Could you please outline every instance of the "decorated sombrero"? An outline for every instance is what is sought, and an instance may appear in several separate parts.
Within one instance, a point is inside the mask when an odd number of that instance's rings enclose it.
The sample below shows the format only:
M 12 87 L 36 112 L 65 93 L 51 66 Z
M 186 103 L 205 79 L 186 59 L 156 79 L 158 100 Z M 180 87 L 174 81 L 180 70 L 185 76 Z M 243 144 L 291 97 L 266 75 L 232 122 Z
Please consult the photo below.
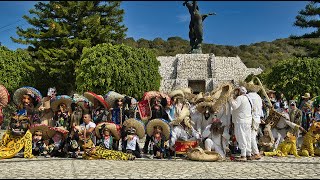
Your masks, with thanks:
M 108 103 L 109 107 L 110 108 L 114 107 L 114 104 L 117 99 L 123 99 L 125 96 L 114 91 L 110 91 L 104 96 L 104 100 Z
M 64 136 L 62 137 L 67 138 L 69 131 L 62 127 L 52 127 L 52 128 L 55 132 L 59 132 Z
M 120 134 L 118 130 L 120 128 L 117 128 L 117 125 L 113 123 L 103 122 L 101 123 L 99 123 L 95 128 L 95 133 L 98 138 L 101 138 L 100 131 L 98 130 L 102 129 L 102 126 L 105 125 L 104 129 L 105 128 L 109 129 L 109 130 L 116 140 L 119 140 L 120 138 Z M 102 131 L 103 133 L 103 130 Z
M 31 124 L 29 131 L 30 129 L 30 131 L 34 136 L 34 134 L 36 131 L 40 131 L 42 132 L 42 136 L 43 140 L 46 140 L 52 138 L 56 132 L 53 128 L 54 127 L 47 126 L 49 125 L 41 124 L 33 124 L 32 126 Z
M 135 128 L 136 130 L 136 132 L 140 139 L 142 139 L 144 137 L 145 133 L 144 123 L 143 122 L 139 120 L 134 118 L 130 118 L 130 119 L 125 120 L 123 124 L 124 127 L 125 125 L 126 129 L 127 129 L 131 127 Z
M 32 125 L 31 125 L 29 130 L 33 135 L 36 131 L 40 131 L 42 132 L 42 136 L 44 140 L 46 140 L 52 138 L 56 132 L 53 128 L 47 125 L 43 124 L 34 124 Z
M 161 97 L 160 92 L 156 91 L 147 91 L 149 92 L 145 92 L 142 98 L 142 100 L 146 100 L 150 101 L 152 98 L 156 97 L 160 97 L 160 95 Z
M 54 112 L 59 110 L 59 105 L 63 103 L 67 106 L 68 110 L 72 110 L 71 109 L 72 98 L 70 96 L 66 95 L 61 95 L 57 96 L 54 100 L 51 101 L 50 105 L 52 109 Z
M 0 85 L 0 109 L 4 107 L 9 103 L 10 99 L 10 95 L 7 90 L 3 85 Z
M 73 94 L 72 99 L 72 103 L 76 103 L 74 104 L 81 106 L 81 108 L 85 111 L 89 111 L 90 107 L 91 105 L 92 107 L 92 103 L 85 97 L 81 95 L 77 94 Z
M 170 128 L 169 124 L 166 120 L 162 119 L 153 119 L 149 121 L 148 122 L 146 126 L 146 133 L 150 136 L 152 136 L 153 132 L 155 126 L 160 126 L 162 128 L 162 132 L 166 139 L 164 140 L 168 140 L 170 137 Z
M 191 88 L 187 87 L 188 88 L 181 88 L 180 91 L 181 89 L 183 93 L 185 98 L 190 101 L 195 95 L 193 93 Z
M 203 113 L 204 112 L 206 107 L 210 107 L 210 111 L 213 112 L 213 109 L 212 109 L 214 105 L 214 99 L 211 97 L 213 96 L 207 95 L 203 97 L 204 101 L 201 102 L 196 105 L 196 109 L 201 113 Z
M 84 97 L 86 97 L 93 105 L 94 103 L 94 99 L 97 99 L 107 110 L 108 108 L 109 107 L 107 103 L 104 99 L 103 96 L 95 94 L 95 93 L 89 91 L 84 93 Z
M 18 106 L 21 104 L 23 97 L 23 95 L 29 94 L 33 99 L 34 101 L 34 107 L 37 108 L 40 106 L 42 98 L 42 94 L 36 89 L 32 87 L 28 86 L 25 86 L 18 89 L 14 92 L 13 99 L 14 103 Z
M 184 92 L 180 89 L 176 89 L 178 90 L 174 90 L 169 93 L 169 95 L 172 99 L 172 97 L 178 97 L 176 96 L 180 97 L 184 97 Z

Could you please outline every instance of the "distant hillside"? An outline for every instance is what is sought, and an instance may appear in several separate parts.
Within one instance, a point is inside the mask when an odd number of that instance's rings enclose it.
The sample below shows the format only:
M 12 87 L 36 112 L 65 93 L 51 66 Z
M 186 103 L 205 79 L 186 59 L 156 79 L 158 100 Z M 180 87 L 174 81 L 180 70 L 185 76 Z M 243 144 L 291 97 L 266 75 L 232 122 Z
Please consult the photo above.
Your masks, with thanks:
M 203 44 L 203 53 L 212 53 L 218 56 L 239 56 L 248 68 L 254 68 L 261 67 L 262 69 L 266 69 L 273 66 L 277 61 L 287 59 L 294 56 L 299 54 L 304 55 L 306 54 L 306 50 L 304 48 L 292 46 L 299 40 L 287 39 L 278 39 L 274 41 L 270 42 L 263 42 L 255 43 L 250 45 L 230 46 L 219 45 L 209 44 Z M 154 49 L 158 57 L 159 56 L 174 56 L 177 54 L 186 53 L 190 50 L 189 41 L 183 39 L 179 37 L 170 37 L 166 41 L 160 38 L 157 38 L 153 40 L 140 39 L 136 41 L 132 38 L 127 38 L 122 42 L 125 44 L 134 47 L 147 48 Z

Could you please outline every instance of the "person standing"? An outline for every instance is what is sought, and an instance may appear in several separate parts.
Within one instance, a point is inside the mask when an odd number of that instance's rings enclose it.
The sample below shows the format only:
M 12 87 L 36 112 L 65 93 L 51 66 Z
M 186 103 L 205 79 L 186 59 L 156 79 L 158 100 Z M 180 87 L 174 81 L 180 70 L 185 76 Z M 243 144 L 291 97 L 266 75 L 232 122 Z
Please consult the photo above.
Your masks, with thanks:
M 251 112 L 252 112 L 249 98 L 245 95 L 247 92 L 246 88 L 242 86 L 235 88 L 237 95 L 236 93 L 237 98 L 235 99 L 231 98 L 230 97 L 229 102 L 232 108 L 232 121 L 234 125 L 235 136 L 241 151 L 241 157 L 237 160 L 242 161 L 250 160 L 252 159 L 251 154 L 251 134 L 252 116 Z
M 258 147 L 257 138 L 259 127 L 261 122 L 261 118 L 264 116 L 262 108 L 263 104 L 262 103 L 262 99 L 257 93 L 260 89 L 261 88 L 257 85 L 252 84 L 254 83 L 248 83 L 249 86 L 247 88 L 249 92 L 247 95 L 251 100 L 252 102 L 252 113 L 253 119 L 252 123 L 251 136 L 251 145 L 253 157 L 253 159 L 257 160 L 261 159 L 261 156 L 260 156 Z
M 296 103 L 294 101 L 290 103 L 290 107 L 291 107 L 289 111 L 289 113 L 290 121 L 300 126 L 301 126 L 302 118 L 302 111 L 296 107 Z M 299 130 L 293 130 L 292 134 L 293 133 L 298 139 L 299 135 Z

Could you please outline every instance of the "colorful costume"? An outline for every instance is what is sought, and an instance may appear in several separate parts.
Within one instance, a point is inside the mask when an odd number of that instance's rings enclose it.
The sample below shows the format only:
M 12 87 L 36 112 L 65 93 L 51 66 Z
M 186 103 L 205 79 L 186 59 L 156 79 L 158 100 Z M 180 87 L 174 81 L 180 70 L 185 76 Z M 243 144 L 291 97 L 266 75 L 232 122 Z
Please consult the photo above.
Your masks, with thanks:
M 279 145 L 276 151 L 270 152 L 264 152 L 264 155 L 267 156 L 274 156 L 285 157 L 290 154 L 294 155 L 296 157 L 301 157 L 298 155 L 296 143 L 296 138 L 292 133 L 288 132 L 286 138 L 284 139 L 286 140 L 279 144 Z
M 320 140 L 320 122 L 314 122 L 310 127 L 308 131 L 303 137 L 303 142 L 301 148 L 300 152 L 299 150 L 299 155 L 304 156 L 311 156 L 320 155 L 320 150 L 314 148 L 315 143 Z

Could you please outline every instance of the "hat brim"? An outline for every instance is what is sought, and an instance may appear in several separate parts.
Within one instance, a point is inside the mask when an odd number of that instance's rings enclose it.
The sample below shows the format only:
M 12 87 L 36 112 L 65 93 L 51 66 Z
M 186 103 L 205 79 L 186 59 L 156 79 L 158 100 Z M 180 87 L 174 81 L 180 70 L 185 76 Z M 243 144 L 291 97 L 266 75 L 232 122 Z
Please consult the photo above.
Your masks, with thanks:
M 59 132 L 64 136 L 62 137 L 67 138 L 69 131 L 65 129 L 62 127 L 52 127 L 52 128 L 55 132 L 55 133 Z
M 261 90 L 261 87 L 258 85 L 253 84 L 249 83 L 246 83 L 245 87 L 248 91 L 252 91 L 257 92 Z
M 96 126 L 95 131 L 96 136 L 99 138 L 101 138 L 101 136 L 99 130 L 103 127 L 101 126 L 105 124 L 105 128 L 109 129 L 111 133 L 117 141 L 118 140 L 120 139 L 120 134 L 117 128 L 116 124 L 113 123 L 103 122 L 101 123 L 100 123 Z
M 92 104 L 87 98 L 83 96 L 78 94 L 74 94 L 72 98 L 72 102 L 76 104 L 77 105 L 82 106 L 80 107 L 84 110 L 88 110 L 90 109 L 90 105 L 92 105 Z
M 10 95 L 7 89 L 2 85 L 0 85 L 0 108 L 3 108 L 4 107 L 9 103 L 10 99 Z
M 58 108 L 61 103 L 67 104 L 66 105 L 68 109 L 68 111 L 71 111 L 71 108 L 72 98 L 68 96 L 64 95 L 65 96 L 57 96 L 50 104 L 51 107 L 54 112 L 59 110 L 58 109 Z
M 169 96 L 172 97 L 170 98 L 175 97 L 179 96 L 184 97 L 184 92 L 181 90 L 175 90 L 171 92 L 170 91 Z
M 36 96 L 35 98 L 36 102 L 34 102 L 35 109 L 39 107 L 41 103 L 42 97 L 41 93 L 36 89 L 32 87 L 26 86 L 20 88 L 15 91 L 13 96 L 13 100 L 16 106 L 19 106 L 21 104 L 23 97 L 23 95 L 25 95 L 29 93 L 30 92 L 31 92 Z
M 96 94 L 92 92 L 89 91 L 84 93 L 84 97 L 86 97 L 93 105 L 94 103 L 94 99 L 97 99 L 107 110 L 109 106 L 108 105 L 106 101 L 102 98 Z
M 114 91 L 109 91 L 104 97 L 105 102 L 108 104 L 108 108 L 111 108 L 115 106 L 115 101 L 118 99 L 123 99 L 125 96 Z
M 214 103 L 212 102 L 200 102 L 200 103 L 196 105 L 196 109 L 201 113 L 204 113 L 206 107 L 209 107 L 210 108 L 210 112 L 213 112 Z
M 150 136 L 154 135 L 153 134 L 153 131 L 155 126 L 160 126 L 162 128 L 162 132 L 166 139 L 164 140 L 168 140 L 170 137 L 170 127 L 167 121 L 163 119 L 153 119 L 149 121 L 146 126 L 146 133 Z
M 55 135 L 56 131 L 51 127 L 44 124 L 33 124 L 32 126 L 31 124 L 29 131 L 30 129 L 30 132 L 34 135 L 35 132 L 39 130 L 40 131 L 42 132 L 42 136 L 43 140 L 47 140 L 51 138 Z
M 144 137 L 145 133 L 145 128 L 143 122 L 133 118 L 132 118 L 125 120 L 123 124 L 124 127 L 125 125 L 126 129 L 132 127 L 136 129 L 136 132 L 140 139 L 142 139 Z

